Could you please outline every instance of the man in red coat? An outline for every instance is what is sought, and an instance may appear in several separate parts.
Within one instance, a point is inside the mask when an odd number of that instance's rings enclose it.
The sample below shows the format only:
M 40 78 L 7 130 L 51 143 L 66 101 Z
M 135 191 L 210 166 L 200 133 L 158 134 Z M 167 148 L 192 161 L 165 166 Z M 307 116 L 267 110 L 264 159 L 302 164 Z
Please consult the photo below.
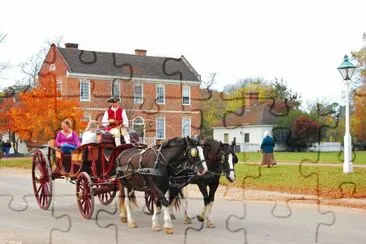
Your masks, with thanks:
M 106 112 L 104 113 L 102 121 L 103 126 L 106 127 L 106 131 L 110 132 L 115 138 L 115 140 L 116 146 L 120 145 L 120 139 L 121 135 L 123 136 L 126 143 L 130 143 L 130 139 L 129 135 L 127 131 L 129 123 L 128 120 L 125 110 L 119 105 L 119 98 L 114 97 L 110 97 L 107 101 L 110 105 Z

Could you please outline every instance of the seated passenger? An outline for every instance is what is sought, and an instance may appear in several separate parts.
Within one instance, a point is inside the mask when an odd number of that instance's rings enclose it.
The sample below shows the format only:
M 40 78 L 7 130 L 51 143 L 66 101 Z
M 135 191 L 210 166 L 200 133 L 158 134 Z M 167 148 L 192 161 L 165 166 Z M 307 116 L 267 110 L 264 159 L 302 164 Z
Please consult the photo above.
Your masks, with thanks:
M 61 130 L 57 133 L 55 145 L 61 148 L 62 152 L 69 154 L 73 150 L 80 146 L 80 143 L 79 138 L 76 133 L 72 130 L 72 124 L 70 120 L 66 119 L 62 121 L 62 130 Z
M 115 139 L 115 143 L 117 147 L 121 144 L 120 140 L 122 135 L 124 137 L 125 143 L 130 143 L 130 137 L 128 133 L 128 125 L 129 127 L 128 118 L 125 110 L 119 103 L 120 99 L 115 97 L 110 97 L 107 101 L 109 104 L 109 108 L 105 112 L 102 119 L 102 125 L 107 128 L 105 128 L 105 130 L 113 135 Z
M 82 137 L 82 141 L 81 145 L 87 144 L 90 143 L 97 143 L 97 134 L 96 136 L 97 130 L 98 129 L 97 122 L 94 120 L 90 120 L 88 124 Z

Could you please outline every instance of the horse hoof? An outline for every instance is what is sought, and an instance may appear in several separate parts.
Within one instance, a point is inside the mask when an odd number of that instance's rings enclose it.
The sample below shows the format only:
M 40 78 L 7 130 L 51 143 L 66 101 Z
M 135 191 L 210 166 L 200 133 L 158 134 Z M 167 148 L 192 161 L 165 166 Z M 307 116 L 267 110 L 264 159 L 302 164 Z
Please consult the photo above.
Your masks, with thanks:
M 187 217 L 184 219 L 184 224 L 192 224 L 192 222 L 191 218 Z
M 174 230 L 174 228 L 164 228 L 165 233 L 168 234 L 173 234 Z
M 197 215 L 197 218 L 199 222 L 204 222 L 204 218 L 203 218 L 199 215 Z
M 120 221 L 123 223 L 127 223 L 127 217 L 120 217 Z
M 152 230 L 157 231 L 161 231 L 161 228 L 159 224 L 153 224 L 152 226 Z
M 176 220 L 176 218 L 174 214 L 171 214 L 170 216 L 172 220 Z
M 131 228 L 137 228 L 137 226 L 135 222 L 130 222 L 132 223 L 128 223 L 128 227 Z

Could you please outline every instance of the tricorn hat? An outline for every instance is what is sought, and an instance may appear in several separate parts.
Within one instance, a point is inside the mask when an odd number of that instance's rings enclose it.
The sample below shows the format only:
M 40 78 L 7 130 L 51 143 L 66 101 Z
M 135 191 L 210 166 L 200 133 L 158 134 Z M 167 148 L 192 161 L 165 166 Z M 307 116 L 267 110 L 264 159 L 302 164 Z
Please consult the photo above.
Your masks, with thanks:
M 120 101 L 121 100 L 117 97 L 112 97 L 114 96 L 110 97 L 107 101 L 109 103 L 115 103 Z

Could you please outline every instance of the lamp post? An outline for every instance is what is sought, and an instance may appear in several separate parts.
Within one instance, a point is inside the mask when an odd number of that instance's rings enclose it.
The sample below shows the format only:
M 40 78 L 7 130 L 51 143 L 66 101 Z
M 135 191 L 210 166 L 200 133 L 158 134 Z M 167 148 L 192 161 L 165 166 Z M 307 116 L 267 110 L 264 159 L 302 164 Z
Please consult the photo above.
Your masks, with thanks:
M 350 130 L 350 121 L 349 116 L 350 118 L 349 109 L 349 89 L 350 81 L 355 70 L 356 66 L 353 65 L 349 60 L 347 55 L 344 56 L 344 60 L 342 63 L 338 68 L 339 71 L 343 78 L 345 82 L 346 88 L 346 102 L 345 123 L 344 148 L 344 153 L 343 172 L 346 173 L 350 173 L 353 171 L 352 156 L 352 150 Z

